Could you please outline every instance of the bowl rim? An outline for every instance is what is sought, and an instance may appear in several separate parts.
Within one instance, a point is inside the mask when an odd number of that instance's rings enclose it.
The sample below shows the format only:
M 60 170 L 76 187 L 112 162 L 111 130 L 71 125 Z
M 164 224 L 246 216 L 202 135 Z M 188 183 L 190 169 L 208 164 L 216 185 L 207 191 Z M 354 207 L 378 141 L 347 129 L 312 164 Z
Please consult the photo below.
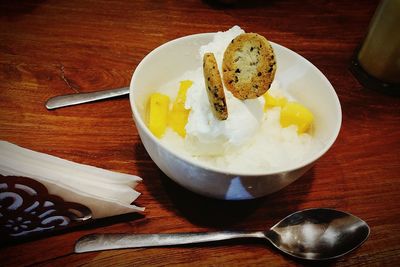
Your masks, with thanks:
M 177 42 L 180 42 L 188 39 L 207 38 L 214 36 L 217 32 L 210 32 L 208 33 L 201 33 L 184 36 L 169 41 L 157 47 L 147 54 L 140 62 L 134 70 L 131 79 L 129 93 L 129 98 L 134 120 L 137 125 L 135 126 L 142 128 L 144 132 L 153 142 L 178 159 L 186 163 L 202 169 L 227 176 L 252 177 L 256 177 L 281 174 L 290 172 L 301 169 L 315 162 L 327 152 L 332 147 L 338 136 L 341 128 L 342 120 L 342 111 L 339 99 L 334 88 L 325 75 L 313 64 L 301 55 L 286 47 L 269 40 L 272 46 L 281 49 L 298 57 L 318 73 L 331 92 L 334 98 L 333 100 L 338 112 L 338 119 L 335 126 L 335 131 L 326 141 L 322 143 L 322 148 L 315 153 L 312 154 L 312 156 L 298 162 L 289 168 L 279 167 L 281 168 L 275 168 L 270 171 L 247 172 L 237 172 L 225 171 L 221 169 L 182 155 L 172 150 L 153 135 L 140 115 L 134 99 L 134 85 L 137 78 L 137 73 L 143 66 L 149 58 L 153 57 L 158 51 L 167 47 L 172 46 Z

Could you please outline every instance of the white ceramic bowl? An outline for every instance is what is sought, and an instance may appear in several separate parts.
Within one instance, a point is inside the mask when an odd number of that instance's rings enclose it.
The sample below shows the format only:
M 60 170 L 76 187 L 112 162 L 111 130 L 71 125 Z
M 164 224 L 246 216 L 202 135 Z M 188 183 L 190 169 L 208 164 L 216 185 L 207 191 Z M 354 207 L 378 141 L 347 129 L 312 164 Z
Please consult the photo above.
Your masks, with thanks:
M 130 86 L 130 101 L 136 126 L 142 141 L 151 158 L 164 173 L 173 180 L 184 187 L 199 194 L 220 199 L 236 200 L 257 198 L 277 191 L 288 185 L 300 177 L 331 147 L 338 135 L 341 124 L 341 109 L 339 101 L 334 89 L 325 76 L 312 64 L 304 58 L 292 51 L 280 45 L 271 42 L 275 52 L 278 66 L 276 76 L 280 83 L 280 87 L 288 92 L 312 111 L 315 117 L 313 137 L 322 144 L 319 150 L 304 161 L 289 168 L 276 171 L 256 174 L 236 173 L 228 173 L 223 171 L 183 157 L 159 142 L 157 138 L 150 132 L 145 123 L 145 108 L 149 95 L 163 87 L 167 82 L 178 79 L 185 71 L 196 69 L 202 60 L 198 54 L 199 47 L 210 42 L 213 37 L 214 33 L 206 33 L 187 36 L 165 43 L 148 54 L 140 63 L 134 72 Z

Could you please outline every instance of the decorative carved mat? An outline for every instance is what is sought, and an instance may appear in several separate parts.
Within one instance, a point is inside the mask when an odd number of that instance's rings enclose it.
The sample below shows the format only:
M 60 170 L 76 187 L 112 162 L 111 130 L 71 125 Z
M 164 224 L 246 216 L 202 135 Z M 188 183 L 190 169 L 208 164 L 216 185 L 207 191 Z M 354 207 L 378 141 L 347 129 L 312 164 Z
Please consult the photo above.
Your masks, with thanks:
M 39 235 L 83 224 L 91 220 L 92 215 L 90 209 L 82 204 L 64 201 L 61 197 L 49 194 L 47 188 L 39 182 L 30 178 L 13 176 L 0 176 L 0 243 L 5 243 Z

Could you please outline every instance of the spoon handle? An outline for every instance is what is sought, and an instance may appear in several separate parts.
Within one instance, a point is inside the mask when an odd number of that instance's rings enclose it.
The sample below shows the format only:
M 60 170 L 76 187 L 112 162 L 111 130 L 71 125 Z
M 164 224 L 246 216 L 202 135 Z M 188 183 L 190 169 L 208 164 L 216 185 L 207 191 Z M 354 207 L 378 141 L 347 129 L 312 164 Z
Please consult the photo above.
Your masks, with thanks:
M 50 110 L 53 109 L 84 103 L 115 97 L 125 95 L 129 93 L 129 87 L 121 87 L 123 88 L 112 89 L 100 91 L 91 92 L 87 93 L 78 93 L 74 94 L 62 95 L 50 98 L 46 103 L 46 108 Z
M 78 253 L 93 251 L 98 251 L 112 249 L 130 248 L 153 247 L 177 245 L 208 242 L 242 238 L 266 238 L 264 232 L 260 231 L 256 232 L 224 231 L 225 232 L 181 233 L 151 234 L 93 234 L 85 236 L 79 239 L 75 245 L 75 252 Z

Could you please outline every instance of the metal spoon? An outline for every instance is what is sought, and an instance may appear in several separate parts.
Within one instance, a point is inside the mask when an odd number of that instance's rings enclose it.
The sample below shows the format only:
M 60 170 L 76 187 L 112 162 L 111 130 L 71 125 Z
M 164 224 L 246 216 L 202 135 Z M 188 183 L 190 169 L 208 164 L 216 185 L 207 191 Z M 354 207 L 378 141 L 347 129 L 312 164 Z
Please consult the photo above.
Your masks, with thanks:
M 160 234 L 93 234 L 82 237 L 76 242 L 75 249 L 75 253 L 113 249 L 168 246 L 243 238 L 260 238 L 269 240 L 274 246 L 283 252 L 298 258 L 312 260 L 326 260 L 336 258 L 344 255 L 361 245 L 369 237 L 370 229 L 366 222 L 357 217 L 347 213 L 331 209 L 318 208 L 320 209 L 308 209 L 291 214 L 266 231 L 245 232 L 241 231 L 230 231 L 203 233 L 182 233 Z
M 111 89 L 107 90 L 91 92 L 87 93 L 80 93 L 64 95 L 56 96 L 51 98 L 47 101 L 45 105 L 47 109 L 54 109 L 74 105 L 95 101 L 110 98 L 124 95 L 129 94 L 129 87 L 123 87 L 121 88 Z

